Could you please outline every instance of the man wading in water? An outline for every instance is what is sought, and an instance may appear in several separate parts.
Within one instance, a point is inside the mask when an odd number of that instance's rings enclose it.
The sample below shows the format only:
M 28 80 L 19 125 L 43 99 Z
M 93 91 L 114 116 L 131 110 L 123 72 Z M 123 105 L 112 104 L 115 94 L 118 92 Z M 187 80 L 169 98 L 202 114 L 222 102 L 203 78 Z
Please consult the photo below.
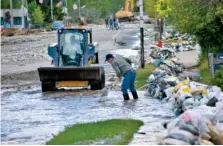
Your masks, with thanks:
M 116 72 L 117 75 L 119 80 L 121 80 L 122 75 L 124 77 L 122 85 L 121 90 L 123 94 L 124 100 L 129 100 L 129 96 L 127 91 L 129 88 L 132 94 L 134 99 L 138 99 L 138 97 L 134 84 L 136 75 L 136 71 L 132 68 L 131 64 L 131 60 L 127 58 L 120 56 L 122 55 L 117 55 L 113 56 L 112 54 L 107 54 L 106 57 L 106 61 L 108 61 L 112 66 Z

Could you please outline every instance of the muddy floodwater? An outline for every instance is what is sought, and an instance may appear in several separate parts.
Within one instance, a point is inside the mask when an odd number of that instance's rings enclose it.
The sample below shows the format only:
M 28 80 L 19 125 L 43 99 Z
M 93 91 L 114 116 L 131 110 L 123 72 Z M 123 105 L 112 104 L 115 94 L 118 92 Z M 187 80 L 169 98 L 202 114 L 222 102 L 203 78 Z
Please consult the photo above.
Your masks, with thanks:
M 151 144 L 155 144 L 156 142 L 155 137 L 151 137 L 154 132 L 160 132 L 164 131 L 161 125 L 162 122 L 172 118 L 172 111 L 162 104 L 156 99 L 145 97 L 143 92 L 139 92 L 139 100 L 135 101 L 131 100 L 127 102 L 123 101 L 120 91 L 110 91 L 108 97 L 100 97 L 98 94 L 86 96 L 72 95 L 72 92 L 67 96 L 65 92 L 43 94 L 40 89 L 34 89 L 12 94 L 6 96 L 2 95 L 2 100 L 1 105 L 2 111 L 1 120 L 1 134 L 2 142 L 9 142 L 15 144 L 43 144 L 59 131 L 63 130 L 65 126 L 80 122 L 86 122 L 102 120 L 114 118 L 130 118 L 143 120 L 147 126 L 151 125 L 151 133 L 146 133 L 150 135 L 147 139 L 152 139 Z

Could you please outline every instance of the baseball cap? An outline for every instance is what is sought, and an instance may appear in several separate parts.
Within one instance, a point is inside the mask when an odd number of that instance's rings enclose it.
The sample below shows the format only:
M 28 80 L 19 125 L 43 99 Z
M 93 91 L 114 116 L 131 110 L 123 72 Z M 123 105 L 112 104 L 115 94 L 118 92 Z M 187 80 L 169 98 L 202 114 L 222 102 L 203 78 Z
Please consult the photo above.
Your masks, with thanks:
M 115 57 L 111 54 L 107 54 L 106 56 L 106 60 L 104 61 L 107 61 L 109 59 Z

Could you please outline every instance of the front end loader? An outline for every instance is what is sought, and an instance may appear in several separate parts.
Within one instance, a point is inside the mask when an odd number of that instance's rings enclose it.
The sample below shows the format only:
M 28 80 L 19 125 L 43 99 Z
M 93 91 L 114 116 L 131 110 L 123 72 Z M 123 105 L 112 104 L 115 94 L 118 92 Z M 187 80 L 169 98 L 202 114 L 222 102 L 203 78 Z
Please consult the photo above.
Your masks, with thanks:
M 100 90 L 104 88 L 105 84 L 105 75 L 104 68 L 97 65 L 95 65 L 99 63 L 98 52 L 98 43 L 92 43 L 92 30 L 82 29 L 58 29 L 58 43 L 48 46 L 48 54 L 52 59 L 52 64 L 54 64 L 54 67 L 42 67 L 38 68 L 39 75 L 41 83 L 42 88 L 42 92 L 53 91 L 58 88 L 67 87 L 90 87 L 91 90 Z

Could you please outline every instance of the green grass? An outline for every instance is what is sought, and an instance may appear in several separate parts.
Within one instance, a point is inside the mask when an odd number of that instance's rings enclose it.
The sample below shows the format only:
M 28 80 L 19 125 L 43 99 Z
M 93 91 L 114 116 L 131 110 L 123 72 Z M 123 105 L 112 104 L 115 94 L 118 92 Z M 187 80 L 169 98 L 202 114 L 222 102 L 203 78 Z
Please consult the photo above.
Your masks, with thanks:
M 136 89 L 137 89 L 145 85 L 146 83 L 147 85 L 147 80 L 150 75 L 155 69 L 156 67 L 154 65 L 148 64 L 146 66 L 145 64 L 145 69 L 138 69 L 136 73 L 136 78 L 135 85 Z
M 201 58 L 200 65 L 199 64 L 200 74 L 202 78 L 200 81 L 201 82 L 205 84 L 211 85 L 212 83 L 212 79 L 211 75 L 209 71 L 208 64 L 208 59 L 206 58 Z
M 46 142 L 46 145 L 68 145 L 79 144 L 77 145 L 84 144 L 96 144 L 117 145 L 125 145 L 129 143 L 132 138 L 134 133 L 139 129 L 139 127 L 143 125 L 143 122 L 138 120 L 126 119 L 111 119 L 113 120 L 100 121 L 92 123 L 87 123 L 75 124 L 70 127 L 66 127 L 64 131 L 61 132 L 57 135 L 53 137 L 50 141 Z

